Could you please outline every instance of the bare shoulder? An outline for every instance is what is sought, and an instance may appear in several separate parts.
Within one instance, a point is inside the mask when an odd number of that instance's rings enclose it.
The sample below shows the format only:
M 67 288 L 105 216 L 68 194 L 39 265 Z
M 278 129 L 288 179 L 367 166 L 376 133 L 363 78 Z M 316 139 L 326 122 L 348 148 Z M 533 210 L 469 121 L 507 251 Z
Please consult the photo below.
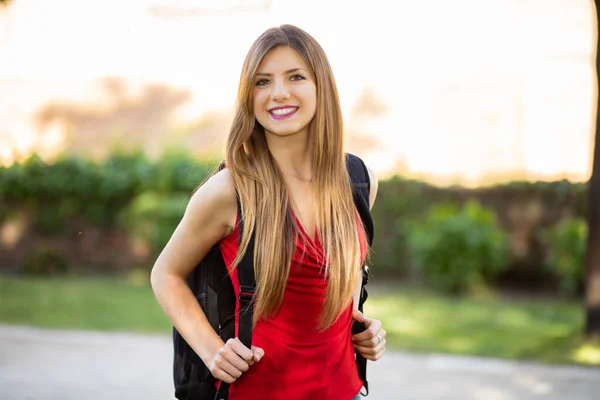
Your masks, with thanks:
M 153 279 L 158 279 L 166 274 L 174 274 L 184 278 L 197 266 L 199 261 L 203 259 L 214 244 L 230 233 L 235 222 L 237 208 L 234 185 L 229 171 L 222 170 L 207 180 L 192 196 L 182 219 L 154 265 L 152 272 Z
M 370 208 L 372 208 L 376 198 L 378 189 L 378 179 L 376 175 L 372 169 L 367 165 L 365 164 L 366 167 L 369 175 L 370 183 L 370 194 L 369 198 Z
M 235 186 L 229 170 L 225 168 L 208 179 L 204 184 L 200 186 L 192 196 L 187 208 L 185 218 L 194 225 L 206 222 L 206 219 L 210 219 L 212 226 L 220 226 L 228 231 L 234 227 L 237 209 Z

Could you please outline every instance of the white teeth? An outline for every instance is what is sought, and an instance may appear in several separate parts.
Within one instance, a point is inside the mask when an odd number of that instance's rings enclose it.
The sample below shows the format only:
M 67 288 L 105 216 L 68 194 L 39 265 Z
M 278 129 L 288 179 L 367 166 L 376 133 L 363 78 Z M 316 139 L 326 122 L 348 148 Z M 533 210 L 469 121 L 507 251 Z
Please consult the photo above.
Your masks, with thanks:
M 295 111 L 296 111 L 297 108 L 291 107 L 293 108 L 288 108 L 278 109 L 272 110 L 271 113 L 278 116 L 281 116 L 289 114 Z

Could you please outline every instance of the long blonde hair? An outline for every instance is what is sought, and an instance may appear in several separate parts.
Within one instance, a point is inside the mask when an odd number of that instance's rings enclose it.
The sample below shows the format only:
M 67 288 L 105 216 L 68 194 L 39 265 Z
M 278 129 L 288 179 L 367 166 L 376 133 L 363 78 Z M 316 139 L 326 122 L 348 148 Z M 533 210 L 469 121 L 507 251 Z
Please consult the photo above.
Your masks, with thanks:
M 237 266 L 247 249 L 251 232 L 255 230 L 254 266 L 257 285 L 255 300 L 254 321 L 271 316 L 277 312 L 282 302 L 299 229 L 290 210 L 291 201 L 283 176 L 275 160 L 269 152 L 263 128 L 256 120 L 253 111 L 252 95 L 255 77 L 259 66 L 266 54 L 275 47 L 286 46 L 296 51 L 304 60 L 315 78 L 317 103 L 315 116 L 309 125 L 309 147 L 313 153 L 316 214 L 316 228 L 326 257 L 324 276 L 328 281 L 325 300 L 319 327 L 325 329 L 333 324 L 344 308 L 348 306 L 359 278 L 361 255 L 359 243 L 359 231 L 364 229 L 354 206 L 343 146 L 343 126 L 340 103 L 334 77 L 326 55 L 316 40 L 303 30 L 290 24 L 266 30 L 252 45 L 243 64 L 234 119 L 226 142 L 225 161 L 233 179 L 242 207 L 244 228 L 238 254 L 233 264 Z

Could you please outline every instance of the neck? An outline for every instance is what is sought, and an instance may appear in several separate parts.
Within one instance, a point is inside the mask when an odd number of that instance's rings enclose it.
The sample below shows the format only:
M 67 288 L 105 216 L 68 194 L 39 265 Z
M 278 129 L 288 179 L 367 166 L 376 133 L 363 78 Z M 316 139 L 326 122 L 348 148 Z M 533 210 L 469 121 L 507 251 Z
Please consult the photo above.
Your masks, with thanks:
M 284 137 L 278 137 L 271 134 L 267 134 L 267 141 L 270 152 L 284 174 L 294 176 L 299 179 L 308 181 L 313 178 L 313 164 L 312 153 L 308 141 L 308 135 L 296 134 Z

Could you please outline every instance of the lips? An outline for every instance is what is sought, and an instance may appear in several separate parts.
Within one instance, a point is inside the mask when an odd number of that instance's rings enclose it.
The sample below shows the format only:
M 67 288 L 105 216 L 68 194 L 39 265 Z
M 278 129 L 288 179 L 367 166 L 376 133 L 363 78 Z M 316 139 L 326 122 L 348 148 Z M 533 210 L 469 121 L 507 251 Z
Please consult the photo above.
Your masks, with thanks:
M 295 106 L 289 106 L 285 105 L 287 106 L 281 106 L 272 108 L 268 110 L 268 111 L 272 118 L 280 120 L 281 119 L 289 118 L 293 115 L 298 111 L 299 107 Z

